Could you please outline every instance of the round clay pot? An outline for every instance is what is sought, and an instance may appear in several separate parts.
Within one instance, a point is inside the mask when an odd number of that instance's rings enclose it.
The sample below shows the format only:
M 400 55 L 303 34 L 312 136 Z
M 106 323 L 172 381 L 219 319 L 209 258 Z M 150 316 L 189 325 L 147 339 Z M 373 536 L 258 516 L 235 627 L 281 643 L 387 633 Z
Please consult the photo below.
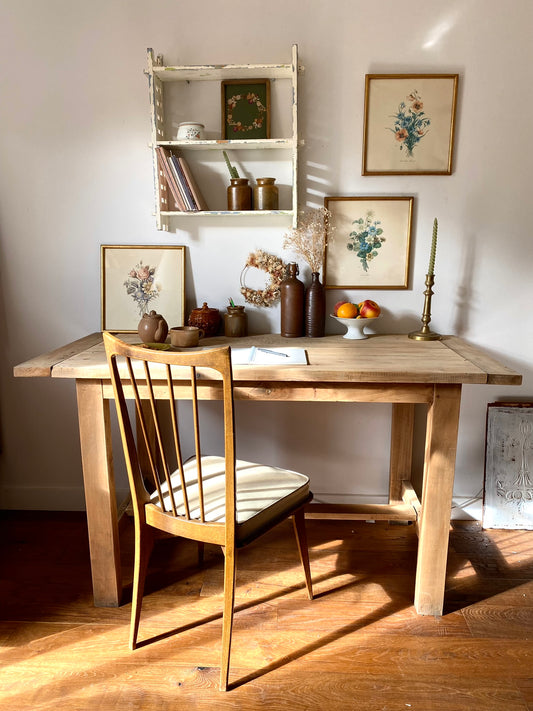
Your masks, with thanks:
M 195 326 L 203 330 L 205 337 L 217 336 L 221 319 L 220 314 L 218 309 L 208 307 L 207 302 L 204 302 L 202 307 L 200 308 L 193 309 L 189 317 L 188 322 L 188 326 Z

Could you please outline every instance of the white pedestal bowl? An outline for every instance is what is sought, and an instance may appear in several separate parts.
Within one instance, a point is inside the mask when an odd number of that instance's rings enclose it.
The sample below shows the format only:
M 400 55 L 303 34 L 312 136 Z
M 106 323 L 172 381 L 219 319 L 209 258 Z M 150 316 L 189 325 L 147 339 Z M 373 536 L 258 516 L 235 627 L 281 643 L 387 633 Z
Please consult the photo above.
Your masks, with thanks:
M 364 339 L 368 338 L 368 335 L 364 333 L 364 326 L 370 326 L 381 317 L 379 316 L 372 318 L 343 318 L 332 315 L 330 316 L 346 327 L 347 331 L 343 337 L 347 339 Z

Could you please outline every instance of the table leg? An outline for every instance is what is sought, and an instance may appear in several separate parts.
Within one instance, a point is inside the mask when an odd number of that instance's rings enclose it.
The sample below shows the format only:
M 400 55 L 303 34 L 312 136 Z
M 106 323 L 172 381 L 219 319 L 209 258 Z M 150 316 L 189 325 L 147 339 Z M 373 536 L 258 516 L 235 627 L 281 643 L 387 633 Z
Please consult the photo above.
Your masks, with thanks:
M 450 521 L 461 394 L 461 384 L 444 384 L 435 386 L 433 403 L 428 407 L 421 515 L 419 523 L 419 539 L 415 589 L 415 608 L 418 613 L 424 615 L 442 615 L 443 608 Z
M 411 480 L 414 421 L 415 405 L 410 403 L 394 403 L 392 407 L 392 416 L 390 462 L 389 483 L 389 504 L 395 504 L 402 502 L 402 480 Z
M 86 503 L 94 602 L 95 606 L 118 606 L 121 600 L 122 584 L 116 500 L 112 458 L 109 407 L 109 401 L 103 398 L 102 382 L 98 380 L 76 380 L 82 464 Z

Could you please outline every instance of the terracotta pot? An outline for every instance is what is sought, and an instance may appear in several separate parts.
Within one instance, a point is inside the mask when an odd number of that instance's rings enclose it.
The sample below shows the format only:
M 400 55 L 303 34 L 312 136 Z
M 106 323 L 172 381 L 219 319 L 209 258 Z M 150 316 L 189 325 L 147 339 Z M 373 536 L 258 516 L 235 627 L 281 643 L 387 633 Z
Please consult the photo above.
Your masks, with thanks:
M 204 333 L 206 338 L 207 337 L 217 336 L 221 319 L 220 314 L 218 309 L 208 307 L 207 302 L 204 302 L 202 307 L 200 308 L 193 309 L 189 317 L 188 322 L 188 326 L 195 326 L 201 329 Z

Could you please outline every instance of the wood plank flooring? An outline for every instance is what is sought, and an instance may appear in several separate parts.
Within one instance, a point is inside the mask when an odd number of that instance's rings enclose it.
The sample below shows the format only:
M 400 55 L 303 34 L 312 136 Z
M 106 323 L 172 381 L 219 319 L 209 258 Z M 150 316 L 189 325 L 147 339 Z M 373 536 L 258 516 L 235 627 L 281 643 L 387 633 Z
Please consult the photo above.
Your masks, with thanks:
M 196 567 L 196 547 L 180 540 L 160 540 L 153 555 L 141 620 L 140 639 L 146 643 L 132 653 L 127 648 L 133 541 L 131 520 L 122 527 L 123 575 L 128 584 L 125 602 L 120 608 L 95 608 L 92 603 L 87 534 L 84 513 L 3 512 L 0 527 L 0 702 L 8 711 L 164 710 L 287 709 L 299 711 L 533 711 L 533 532 L 482 531 L 476 522 L 452 526 L 444 617 L 417 617 L 412 605 L 417 538 L 412 526 L 362 522 L 309 520 L 308 533 L 316 600 L 307 601 L 290 524 L 281 527 L 240 553 L 230 692 L 218 692 L 222 580 L 221 553 L 208 547 L 203 568 Z

